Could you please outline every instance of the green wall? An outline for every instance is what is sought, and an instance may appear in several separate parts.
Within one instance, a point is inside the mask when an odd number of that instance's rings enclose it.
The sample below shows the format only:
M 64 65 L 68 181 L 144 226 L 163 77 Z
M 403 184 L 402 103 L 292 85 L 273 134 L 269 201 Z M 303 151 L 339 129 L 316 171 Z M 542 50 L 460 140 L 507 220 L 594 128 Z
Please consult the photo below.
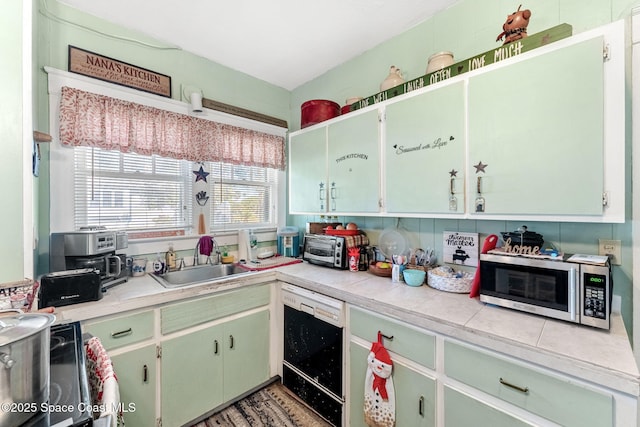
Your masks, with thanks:
M 3 5 L 3 12 L 0 16 L 0 26 L 2 34 L 0 38 L 0 55 L 2 62 L 0 69 L 0 79 L 3 83 L 2 98 L 0 105 L 0 144 L 2 151 L 0 158 L 0 192 L 4 206 L 0 213 L 0 234 L 2 241 L 0 248 L 0 283 L 14 280 L 23 276 L 24 265 L 20 256 L 16 257 L 16 253 L 24 254 L 23 231 L 23 214 L 31 214 L 23 211 L 23 122 L 23 95 L 22 90 L 23 82 L 22 33 L 23 9 L 22 0 L 7 0 Z M 17 258 L 21 262 L 11 262 Z
M 496 40 L 507 15 L 516 10 L 520 4 L 533 12 L 527 32 L 532 34 L 562 23 L 572 24 L 574 34 L 618 20 L 629 18 L 633 7 L 640 4 L 638 0 L 550 0 L 541 2 L 464 0 L 426 21 L 295 89 L 291 94 L 292 116 L 290 130 L 300 129 L 300 104 L 311 99 L 330 99 L 343 106 L 347 98 L 359 96 L 365 97 L 378 93 L 380 83 L 386 78 L 390 66 L 394 65 L 402 70 L 406 81 L 424 75 L 428 57 L 434 53 L 445 50 L 453 52 L 456 60 L 462 60 L 501 45 Z M 529 229 L 538 232 L 566 253 L 597 253 L 598 238 L 622 240 L 622 265 L 614 267 L 614 293 L 622 297 L 622 313 L 629 336 L 632 337 L 632 260 L 631 220 L 623 224 L 602 224 L 527 222 Z M 397 223 L 411 232 L 415 246 L 435 248 L 438 254 L 442 254 L 442 231 L 478 232 L 482 235 L 514 230 L 523 222 L 459 220 L 353 217 L 338 217 L 341 222 L 354 222 L 367 231 L 371 240 L 376 243 L 378 232 L 387 227 L 394 227 Z M 627 107 L 627 173 L 626 188 L 631 189 L 630 170 L 631 125 L 630 107 Z M 288 225 L 295 225 L 303 229 L 307 221 L 318 221 L 320 217 L 288 216 Z M 631 190 L 627 194 L 627 218 L 630 218 Z

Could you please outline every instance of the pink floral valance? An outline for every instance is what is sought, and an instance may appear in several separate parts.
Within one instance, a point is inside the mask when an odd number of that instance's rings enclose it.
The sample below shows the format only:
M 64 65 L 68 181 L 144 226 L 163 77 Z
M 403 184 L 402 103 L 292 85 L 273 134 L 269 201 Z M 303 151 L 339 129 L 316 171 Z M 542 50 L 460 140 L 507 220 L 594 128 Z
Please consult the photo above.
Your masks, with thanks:
M 165 157 L 195 161 L 215 161 L 245 165 L 274 168 L 284 170 L 285 166 L 285 150 L 283 137 L 246 129 L 117 99 L 63 86 L 62 91 L 60 114 L 60 140 L 63 145 L 74 146 L 89 146 L 124 152 L 133 152 L 143 155 L 156 154 Z

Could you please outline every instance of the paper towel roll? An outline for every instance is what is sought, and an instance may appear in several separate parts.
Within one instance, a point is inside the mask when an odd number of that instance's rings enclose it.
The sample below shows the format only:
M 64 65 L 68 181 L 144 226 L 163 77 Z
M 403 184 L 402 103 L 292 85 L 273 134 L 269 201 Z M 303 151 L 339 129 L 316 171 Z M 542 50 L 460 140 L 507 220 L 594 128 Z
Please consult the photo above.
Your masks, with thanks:
M 250 248 L 249 237 L 250 233 L 248 229 L 243 229 L 238 231 L 238 259 L 243 260 L 250 261 L 249 256 L 250 252 Z

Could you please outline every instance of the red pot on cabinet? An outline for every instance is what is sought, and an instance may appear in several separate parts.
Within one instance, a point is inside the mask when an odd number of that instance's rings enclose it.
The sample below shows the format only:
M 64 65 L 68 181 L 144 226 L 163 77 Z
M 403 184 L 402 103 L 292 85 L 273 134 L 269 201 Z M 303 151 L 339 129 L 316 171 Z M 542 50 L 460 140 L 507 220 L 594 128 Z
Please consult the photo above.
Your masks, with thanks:
M 312 100 L 304 102 L 301 106 L 301 129 L 338 116 L 340 115 L 340 105 L 330 100 Z

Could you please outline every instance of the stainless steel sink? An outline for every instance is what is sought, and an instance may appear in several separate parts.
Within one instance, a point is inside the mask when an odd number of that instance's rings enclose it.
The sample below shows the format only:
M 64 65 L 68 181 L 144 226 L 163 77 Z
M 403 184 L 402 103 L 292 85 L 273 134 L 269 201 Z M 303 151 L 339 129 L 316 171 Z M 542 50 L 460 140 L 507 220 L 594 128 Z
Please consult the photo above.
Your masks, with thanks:
M 249 273 L 251 272 L 234 264 L 219 264 L 215 265 L 207 265 L 188 267 L 182 270 L 169 272 L 162 275 L 150 274 L 153 278 L 166 288 L 171 288 L 180 287 L 213 281 L 235 275 Z

